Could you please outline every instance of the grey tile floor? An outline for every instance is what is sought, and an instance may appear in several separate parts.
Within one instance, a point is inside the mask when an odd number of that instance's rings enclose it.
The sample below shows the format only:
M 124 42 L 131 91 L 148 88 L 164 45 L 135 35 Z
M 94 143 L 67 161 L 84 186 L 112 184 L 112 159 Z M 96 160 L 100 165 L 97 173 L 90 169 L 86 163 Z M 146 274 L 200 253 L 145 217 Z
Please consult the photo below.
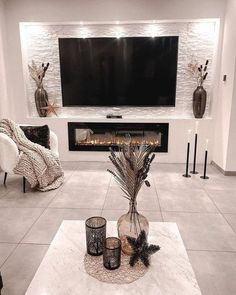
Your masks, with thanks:
M 9 176 L 7 188 L 0 184 L 0 268 L 4 282 L 3 295 L 20 295 L 24 294 L 63 219 L 78 219 L 83 220 L 92 215 L 101 214 L 109 220 L 117 220 L 127 209 L 127 200 L 121 197 L 121 193 L 115 182 L 106 171 L 111 163 L 93 162 L 64 162 L 63 166 L 65 171 L 65 183 L 57 190 L 45 193 L 41 193 L 27 188 L 27 194 L 22 194 L 22 179 L 17 176 Z M 203 295 L 232 295 L 236 293 L 236 177 L 226 177 L 221 174 L 213 167 L 208 166 L 209 180 L 201 180 L 197 174 L 188 179 L 181 177 L 185 166 L 178 164 L 153 164 L 150 175 L 151 188 L 143 188 L 138 198 L 138 209 L 151 221 L 169 221 L 177 223 Z M 0 181 L 2 184 L 3 174 L 0 174 Z M 201 166 L 197 169 L 202 170 Z

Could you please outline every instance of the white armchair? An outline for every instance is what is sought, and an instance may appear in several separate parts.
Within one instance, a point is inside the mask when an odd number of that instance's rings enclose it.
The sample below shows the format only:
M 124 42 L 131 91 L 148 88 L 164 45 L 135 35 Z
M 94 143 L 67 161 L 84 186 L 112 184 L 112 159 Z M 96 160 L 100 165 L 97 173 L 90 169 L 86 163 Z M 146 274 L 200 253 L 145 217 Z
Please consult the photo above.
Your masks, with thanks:
M 20 156 L 19 151 L 16 144 L 15 143 L 10 137 L 2 133 L 0 133 L 0 168 L 5 172 L 4 177 L 4 186 L 6 183 L 7 175 L 13 173 L 14 168 L 15 168 Z M 59 156 L 58 147 L 58 140 L 57 136 L 54 132 L 50 130 L 50 147 L 51 151 L 55 153 L 58 157 Z M 25 179 L 23 176 L 23 189 L 25 193 Z

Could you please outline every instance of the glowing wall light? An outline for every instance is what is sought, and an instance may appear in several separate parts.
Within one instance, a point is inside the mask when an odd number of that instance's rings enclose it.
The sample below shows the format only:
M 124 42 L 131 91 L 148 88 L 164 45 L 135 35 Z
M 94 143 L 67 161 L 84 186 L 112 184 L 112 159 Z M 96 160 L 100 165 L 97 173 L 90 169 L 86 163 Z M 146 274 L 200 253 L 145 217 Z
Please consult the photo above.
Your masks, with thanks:
M 87 27 L 81 27 L 79 30 L 79 35 L 83 38 L 88 38 L 89 36 L 90 31 L 89 30 Z
M 117 39 L 120 39 L 123 35 L 124 37 L 124 29 L 121 27 L 116 27 L 115 31 L 115 35 Z
M 146 32 L 147 30 L 147 35 L 151 36 L 153 38 L 157 36 L 158 34 L 158 28 L 157 24 L 153 24 L 148 26 Z

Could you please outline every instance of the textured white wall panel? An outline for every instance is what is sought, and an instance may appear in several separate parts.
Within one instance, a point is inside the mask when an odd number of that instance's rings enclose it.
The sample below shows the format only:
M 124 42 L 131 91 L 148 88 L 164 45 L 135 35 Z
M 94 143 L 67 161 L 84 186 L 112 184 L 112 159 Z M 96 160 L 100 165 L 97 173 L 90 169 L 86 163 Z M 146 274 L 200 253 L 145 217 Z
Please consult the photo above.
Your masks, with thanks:
M 154 23 L 110 24 L 48 24 L 26 23 L 21 25 L 21 35 L 23 55 L 23 63 L 25 70 L 25 78 L 27 98 L 29 103 L 29 115 L 32 117 L 37 117 L 34 100 L 34 92 L 36 88 L 35 82 L 31 79 L 27 70 L 27 64 L 31 64 L 31 59 L 40 64 L 50 62 L 50 66 L 44 79 L 44 87 L 48 93 L 50 101 L 55 101 L 62 106 L 58 38 L 63 37 L 116 37 L 118 33 L 122 36 L 150 36 L 154 34 L 157 36 L 179 36 L 178 68 L 177 75 L 176 107 L 122 107 L 122 115 L 127 118 L 154 119 L 158 117 L 179 118 L 193 117 L 192 110 L 192 94 L 196 86 L 196 82 L 189 74 L 187 70 L 187 65 L 193 55 L 202 63 L 207 59 L 210 59 L 209 70 L 209 74 L 205 85 L 208 95 L 207 106 L 205 116 L 207 117 L 211 116 L 210 107 L 212 100 L 212 89 L 214 57 L 215 48 L 217 41 L 217 33 L 215 29 L 216 23 L 213 21 L 197 22 L 178 22 Z M 103 118 L 112 108 L 86 107 L 63 107 L 58 112 L 60 117 L 99 118 Z

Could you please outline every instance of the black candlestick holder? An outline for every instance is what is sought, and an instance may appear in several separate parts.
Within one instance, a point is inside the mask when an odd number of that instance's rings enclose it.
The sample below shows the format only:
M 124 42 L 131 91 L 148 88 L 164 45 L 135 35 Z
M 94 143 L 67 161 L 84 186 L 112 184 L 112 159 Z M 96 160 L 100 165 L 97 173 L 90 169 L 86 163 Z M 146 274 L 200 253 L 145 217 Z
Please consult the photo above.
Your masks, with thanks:
M 193 174 L 198 174 L 198 172 L 196 170 L 196 161 L 197 147 L 197 143 L 198 135 L 199 134 L 195 133 L 195 137 L 194 152 L 194 157 L 193 166 L 193 170 L 189 172 Z
M 85 225 L 86 223 L 86 237 L 87 249 L 87 253 L 93 256 L 99 256 L 99 255 L 103 254 L 104 244 L 105 246 L 106 234 L 106 219 L 102 217 L 96 216 L 90 218 L 86 220 Z
M 121 242 L 119 238 L 113 237 L 108 237 L 105 242 L 105 245 L 103 255 L 103 261 L 104 267 L 110 270 L 112 270 L 116 269 L 120 267 L 121 257 Z
M 3 287 L 3 283 L 1 273 L 0 271 L 0 295 L 1 295 L 1 291 Z
M 189 165 L 189 156 L 190 146 L 190 142 L 188 142 L 187 145 L 187 152 L 186 167 L 186 171 L 184 175 L 183 173 L 183 177 L 187 177 L 188 178 L 192 176 L 188 173 Z
M 200 178 L 205 179 L 209 179 L 208 175 L 207 177 L 206 174 L 207 160 L 208 155 L 208 151 L 206 149 L 205 153 L 205 157 L 204 168 L 204 172 L 203 176 L 200 176 Z

